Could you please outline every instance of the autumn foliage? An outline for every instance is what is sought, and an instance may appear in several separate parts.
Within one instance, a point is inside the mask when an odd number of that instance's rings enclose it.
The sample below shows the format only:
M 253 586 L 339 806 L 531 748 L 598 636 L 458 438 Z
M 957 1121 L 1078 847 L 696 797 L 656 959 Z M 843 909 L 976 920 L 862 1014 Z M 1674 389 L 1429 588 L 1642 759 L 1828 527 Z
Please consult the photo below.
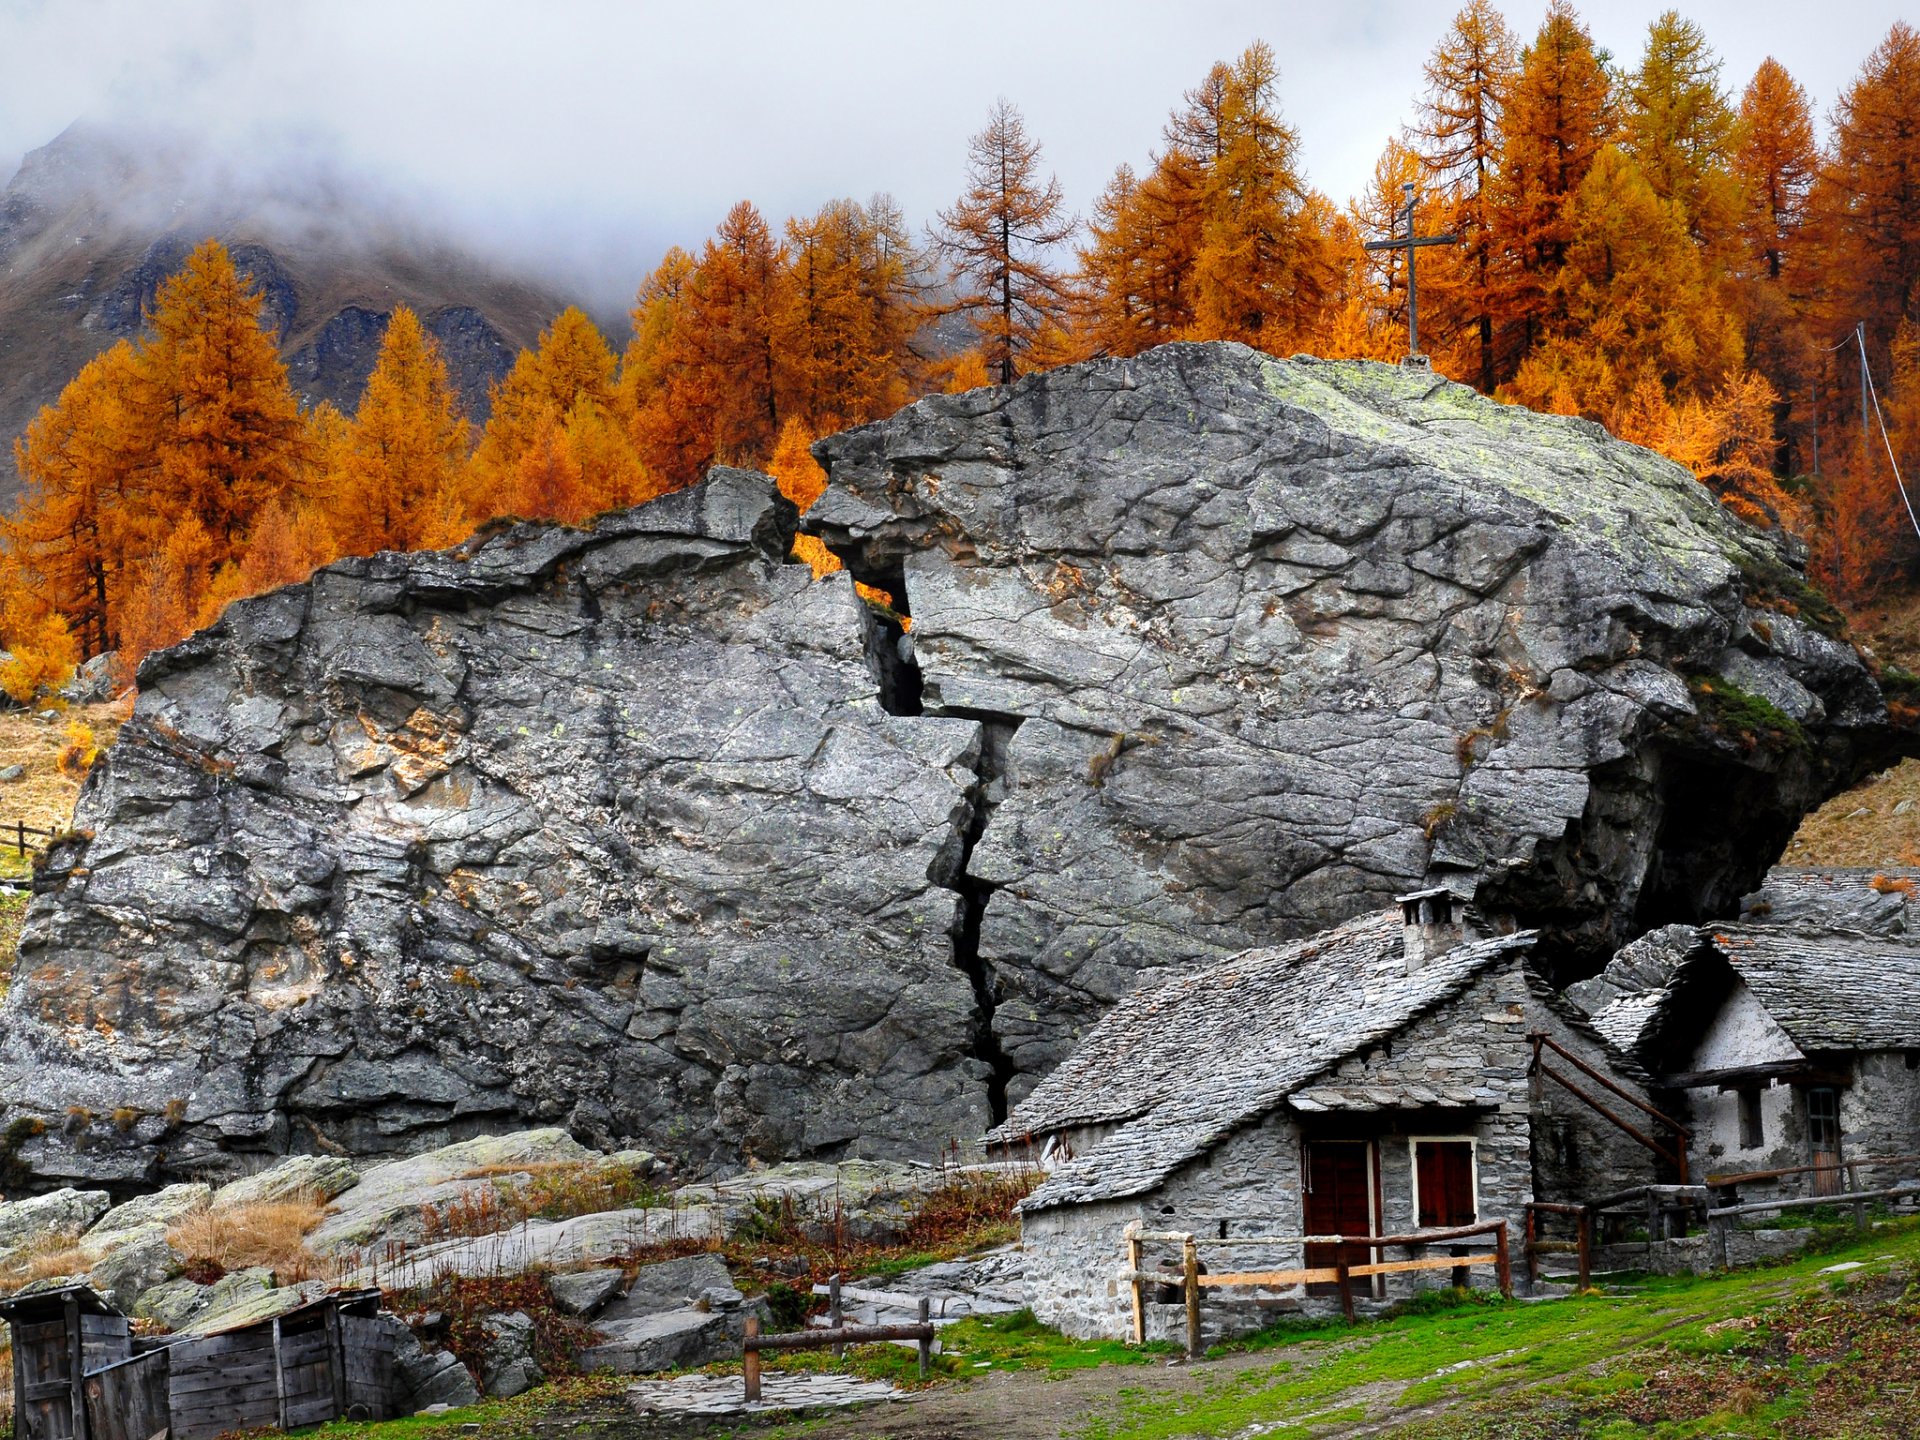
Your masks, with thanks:
M 1433 46 L 1410 126 L 1389 140 L 1364 191 L 1343 207 L 1310 185 L 1283 102 L 1280 57 L 1263 42 L 1209 68 L 1170 110 L 1157 149 L 1120 165 L 1081 221 L 1017 106 L 998 100 L 953 168 L 959 194 L 920 234 L 884 193 L 775 222 L 742 199 L 700 244 L 670 249 L 639 287 L 622 351 L 578 308 L 560 313 L 494 388 L 484 428 L 463 414 L 431 335 L 414 314 L 396 307 L 355 413 L 298 403 L 250 282 L 210 240 L 160 289 L 142 336 L 90 361 L 15 444 L 26 493 L 0 532 L 0 689 L 24 702 L 59 682 L 77 660 L 112 649 L 129 682 L 143 656 L 212 621 L 233 600 L 297 580 L 336 557 L 451 545 L 499 515 L 574 523 L 694 483 L 716 462 L 765 468 L 802 511 L 827 485 L 810 448 L 818 437 L 883 417 L 920 394 L 1004 383 L 1034 369 L 1181 340 L 1235 340 L 1273 352 L 1394 360 L 1405 346 L 1405 252 L 1365 252 L 1361 243 L 1398 225 L 1405 182 L 1417 187 L 1416 230 L 1456 240 L 1420 251 L 1421 334 L 1436 370 L 1506 400 L 1591 418 L 1682 463 L 1750 522 L 1807 536 L 1822 579 L 1853 602 L 1914 579 L 1920 551 L 1892 472 L 1920 473 L 1920 34 L 1896 22 L 1837 101 L 1823 142 L 1807 92 L 1772 58 L 1736 94 L 1701 28 L 1671 10 L 1653 20 L 1637 58 L 1602 54 L 1570 0 L 1552 0 L 1531 36 L 1514 33 L 1493 0 L 1468 0 Z M 794 555 L 825 577 L 841 567 L 820 542 L 802 537 Z M 1875 388 L 1862 426 L 1863 348 Z

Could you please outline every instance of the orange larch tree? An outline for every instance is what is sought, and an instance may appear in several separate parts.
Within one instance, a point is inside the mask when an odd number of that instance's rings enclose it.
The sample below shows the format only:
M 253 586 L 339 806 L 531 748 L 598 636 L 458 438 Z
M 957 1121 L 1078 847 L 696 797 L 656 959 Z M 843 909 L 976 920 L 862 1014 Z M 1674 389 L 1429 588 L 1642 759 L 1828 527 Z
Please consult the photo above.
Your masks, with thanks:
M 1481 391 L 1491 393 L 1504 375 L 1497 357 L 1493 187 L 1500 164 L 1502 115 L 1519 67 L 1517 43 L 1492 0 L 1469 0 L 1425 64 L 1426 89 L 1407 140 L 1419 156 L 1426 185 L 1437 190 L 1444 207 L 1438 228 L 1461 237 L 1459 246 L 1428 251 L 1422 264 L 1433 273 L 1423 287 L 1431 297 L 1429 313 L 1443 370 L 1472 376 Z
M 205 529 L 214 566 L 236 557 L 241 537 L 270 499 L 291 492 L 304 475 L 306 428 L 284 367 L 264 323 L 260 292 L 237 273 L 227 250 L 210 239 L 192 251 L 182 270 L 160 286 L 150 320 L 153 337 L 140 351 L 140 403 L 148 412 L 133 424 L 153 441 L 157 461 L 149 503 L 159 514 L 192 514 Z
M 1041 334 L 1064 325 L 1069 317 L 1071 290 L 1054 256 L 1075 231 L 1078 223 L 1066 210 L 1058 179 L 1042 175 L 1040 142 L 1029 137 L 1020 111 L 1002 99 L 991 110 L 987 126 L 970 140 L 966 191 L 950 209 L 942 210 L 930 235 L 935 253 L 947 267 L 954 294 L 931 308 L 929 316 L 963 315 L 974 324 L 989 369 L 999 383 L 1010 383 L 1026 366 L 1026 356 Z
M 1494 236 L 1499 254 L 1498 296 L 1501 318 L 1517 327 L 1516 364 L 1558 317 L 1557 280 L 1572 237 L 1566 213 L 1571 198 L 1614 131 L 1614 110 L 1607 67 L 1568 0 L 1553 0 L 1535 41 L 1524 51 L 1501 117 L 1501 153 L 1492 214 Z
M 322 508 L 334 542 L 344 555 L 420 548 L 447 493 L 456 489 L 468 449 L 469 425 L 461 414 L 437 346 L 409 307 L 395 308 L 335 469 L 322 482 Z

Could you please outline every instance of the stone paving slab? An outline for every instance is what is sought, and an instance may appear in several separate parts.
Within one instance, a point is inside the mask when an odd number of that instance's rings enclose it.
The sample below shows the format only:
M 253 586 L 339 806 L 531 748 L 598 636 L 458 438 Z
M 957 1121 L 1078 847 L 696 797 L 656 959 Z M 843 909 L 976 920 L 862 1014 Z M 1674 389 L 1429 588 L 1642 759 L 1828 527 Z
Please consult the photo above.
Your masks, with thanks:
M 725 1415 L 847 1407 L 897 1398 L 902 1392 L 888 1382 L 864 1380 L 841 1374 L 762 1372 L 762 1400 L 750 1405 L 744 1398 L 744 1382 L 740 1376 L 712 1376 L 696 1374 L 640 1382 L 627 1390 L 629 1402 L 640 1413 L 670 1413 Z

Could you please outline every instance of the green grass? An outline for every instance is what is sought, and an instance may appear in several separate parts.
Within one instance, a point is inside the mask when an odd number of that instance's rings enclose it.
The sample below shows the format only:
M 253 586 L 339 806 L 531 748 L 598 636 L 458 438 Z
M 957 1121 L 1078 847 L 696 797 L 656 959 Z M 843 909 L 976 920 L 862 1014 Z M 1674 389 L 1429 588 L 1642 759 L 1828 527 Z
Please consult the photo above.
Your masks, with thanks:
M 1806 1390 L 1826 1372 L 1808 1367 L 1777 1396 L 1763 1397 L 1740 1415 L 1693 1416 L 1671 1430 L 1589 1428 L 1506 1428 L 1516 1390 L 1553 1405 L 1638 1389 L 1674 1360 L 1711 1369 L 1735 1349 L 1753 1349 L 1755 1331 L 1708 1328 L 1834 1293 L 1817 1271 L 1842 1257 L 1866 1263 L 1846 1277 L 1849 1288 L 1897 1268 L 1909 1274 L 1920 1267 L 1920 1229 L 1907 1222 L 1836 1251 L 1721 1277 L 1645 1278 L 1628 1293 L 1591 1295 L 1543 1304 L 1476 1304 L 1335 1329 L 1279 1327 L 1236 1348 L 1290 1347 L 1288 1358 L 1273 1365 L 1227 1372 L 1192 1396 L 1145 1395 L 1123 1401 L 1116 1413 L 1092 1417 L 1079 1433 L 1080 1440 L 1168 1440 L 1172 1437 L 1230 1435 L 1257 1425 L 1266 1436 L 1303 1437 L 1350 1405 L 1354 1392 L 1390 1393 L 1400 1409 L 1450 1402 L 1450 1418 L 1438 1429 L 1394 1433 L 1473 1436 L 1770 1435 L 1781 1414 L 1806 1403 Z M 1492 1405 L 1485 1429 L 1454 1429 L 1452 1406 Z

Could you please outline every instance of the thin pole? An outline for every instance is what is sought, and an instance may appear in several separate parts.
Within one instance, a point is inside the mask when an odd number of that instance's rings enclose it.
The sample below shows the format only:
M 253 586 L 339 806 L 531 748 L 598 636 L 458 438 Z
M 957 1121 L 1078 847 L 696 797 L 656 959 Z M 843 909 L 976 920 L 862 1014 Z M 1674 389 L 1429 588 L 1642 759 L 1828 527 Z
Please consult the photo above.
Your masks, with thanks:
M 1415 202 L 1413 181 L 1403 182 L 1403 192 L 1406 197 L 1405 210 L 1408 245 L 1408 293 L 1409 347 L 1410 355 L 1418 355 L 1420 351 L 1418 336 L 1416 265 L 1416 250 L 1414 246 L 1414 230 Z

